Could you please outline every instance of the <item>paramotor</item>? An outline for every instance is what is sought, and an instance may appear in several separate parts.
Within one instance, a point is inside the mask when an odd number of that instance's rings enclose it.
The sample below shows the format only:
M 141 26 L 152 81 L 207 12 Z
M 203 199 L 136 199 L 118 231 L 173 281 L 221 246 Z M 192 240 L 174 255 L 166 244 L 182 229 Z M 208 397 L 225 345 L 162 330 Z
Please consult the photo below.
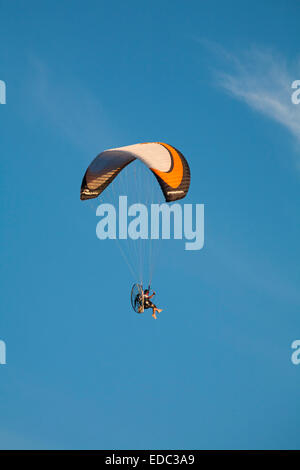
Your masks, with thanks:
M 137 283 L 133 285 L 131 292 L 131 303 L 133 310 L 137 313 L 143 313 L 144 311 L 144 302 L 143 287 L 139 284 Z

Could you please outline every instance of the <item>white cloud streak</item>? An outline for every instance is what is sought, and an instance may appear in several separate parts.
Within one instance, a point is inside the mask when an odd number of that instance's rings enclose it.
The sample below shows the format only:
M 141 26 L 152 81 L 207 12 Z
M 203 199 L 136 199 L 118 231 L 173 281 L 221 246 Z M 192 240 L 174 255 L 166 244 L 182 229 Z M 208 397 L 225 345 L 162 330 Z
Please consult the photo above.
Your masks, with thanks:
M 295 80 L 300 79 L 300 63 L 289 66 L 283 58 L 269 51 L 260 51 L 255 49 L 239 57 L 222 52 L 223 59 L 225 59 L 225 65 L 230 71 L 216 72 L 217 81 L 218 85 L 225 89 L 234 97 L 244 102 L 250 107 L 284 126 L 296 139 L 300 147 L 300 104 L 296 104 L 292 103 L 292 94 L 295 90 L 292 89 L 292 84 Z

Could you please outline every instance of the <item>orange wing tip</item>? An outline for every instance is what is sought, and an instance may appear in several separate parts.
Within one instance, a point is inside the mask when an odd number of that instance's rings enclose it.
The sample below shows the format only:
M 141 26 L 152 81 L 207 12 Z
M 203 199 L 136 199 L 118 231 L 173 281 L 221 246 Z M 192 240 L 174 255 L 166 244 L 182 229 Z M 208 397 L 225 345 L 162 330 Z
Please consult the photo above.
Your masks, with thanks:
M 183 164 L 180 156 L 174 147 L 168 144 L 160 143 L 160 145 L 164 146 L 169 152 L 172 160 L 173 166 L 171 170 L 167 172 L 165 172 L 155 169 L 151 168 L 151 170 L 165 182 L 169 186 L 174 189 L 178 188 L 182 181 L 184 172 L 183 171 Z

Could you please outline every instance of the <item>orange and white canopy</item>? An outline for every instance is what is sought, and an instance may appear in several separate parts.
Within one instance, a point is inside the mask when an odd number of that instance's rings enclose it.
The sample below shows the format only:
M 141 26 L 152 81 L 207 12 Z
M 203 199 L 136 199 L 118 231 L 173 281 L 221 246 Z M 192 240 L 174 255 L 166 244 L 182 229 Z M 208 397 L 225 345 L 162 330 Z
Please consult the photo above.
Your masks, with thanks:
M 83 200 L 95 198 L 110 184 L 123 168 L 136 159 L 138 159 L 146 165 L 154 174 L 160 185 L 167 202 L 174 201 L 185 197 L 189 189 L 190 181 L 190 171 L 188 163 L 182 154 L 172 146 L 165 143 L 154 142 L 152 143 L 141 143 L 107 150 L 99 154 L 93 161 L 88 168 L 84 176 L 81 187 L 80 198 Z

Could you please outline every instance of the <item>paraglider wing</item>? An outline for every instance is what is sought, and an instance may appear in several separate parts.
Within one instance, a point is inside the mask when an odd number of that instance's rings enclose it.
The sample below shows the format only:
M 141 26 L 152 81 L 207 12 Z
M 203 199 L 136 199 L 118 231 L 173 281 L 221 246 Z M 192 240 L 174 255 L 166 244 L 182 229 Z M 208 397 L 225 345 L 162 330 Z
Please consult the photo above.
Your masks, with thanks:
M 88 168 L 84 176 L 81 187 L 80 198 L 83 200 L 94 198 L 100 195 L 107 186 L 111 183 L 121 170 L 134 160 L 138 159 L 144 163 L 153 173 L 158 181 L 167 202 L 174 201 L 185 197 L 189 189 L 190 181 L 190 171 L 188 163 L 182 154 L 172 146 L 165 143 L 143 143 L 107 150 L 99 154 L 93 161 Z

